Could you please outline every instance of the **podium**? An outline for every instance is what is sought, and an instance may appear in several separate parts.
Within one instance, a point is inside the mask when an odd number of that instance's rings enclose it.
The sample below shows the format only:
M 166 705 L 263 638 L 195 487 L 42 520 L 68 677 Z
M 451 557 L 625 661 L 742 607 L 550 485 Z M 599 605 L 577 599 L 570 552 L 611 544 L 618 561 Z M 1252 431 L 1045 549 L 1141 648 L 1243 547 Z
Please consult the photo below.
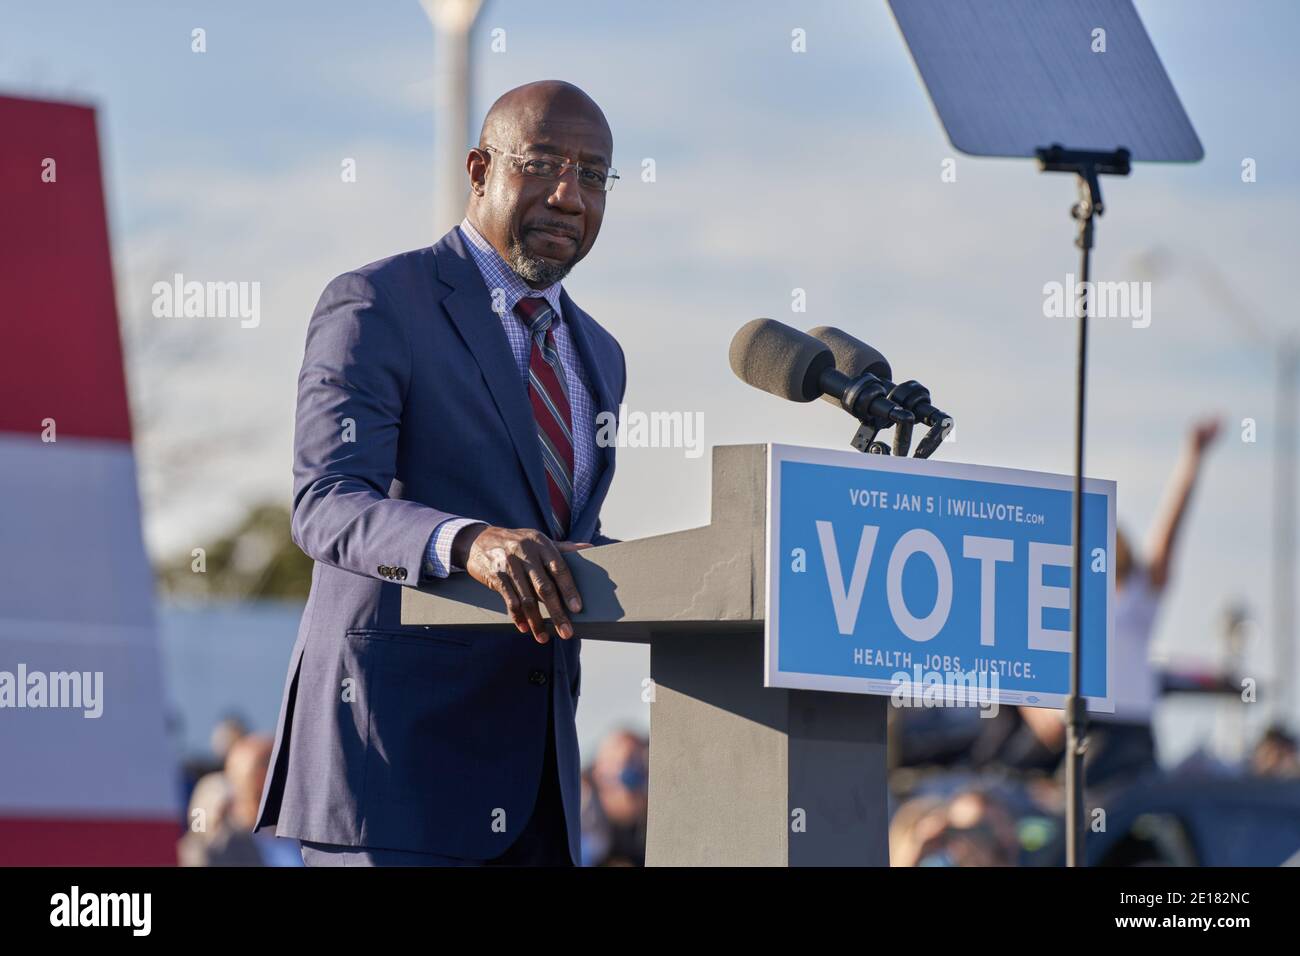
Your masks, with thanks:
M 654 696 L 651 708 L 647 865 L 799 866 L 832 865 L 888 865 L 886 751 L 887 697 L 763 687 L 768 450 L 765 444 L 714 448 L 710 523 L 703 527 L 590 549 L 566 556 L 585 606 L 572 620 L 581 639 L 649 643 Z M 430 590 L 403 589 L 402 625 L 514 629 L 497 594 L 465 575 L 455 575 Z

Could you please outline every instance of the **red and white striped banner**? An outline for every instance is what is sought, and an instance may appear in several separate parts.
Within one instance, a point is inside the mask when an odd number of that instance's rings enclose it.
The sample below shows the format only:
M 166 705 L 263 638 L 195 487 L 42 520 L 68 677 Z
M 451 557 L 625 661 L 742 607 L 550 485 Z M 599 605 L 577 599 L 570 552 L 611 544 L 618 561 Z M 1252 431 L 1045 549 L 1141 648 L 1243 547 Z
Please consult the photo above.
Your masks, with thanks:
M 0 456 L 0 865 L 113 864 L 171 864 L 181 824 L 176 758 L 167 734 L 151 575 L 145 553 L 93 109 L 82 106 L 0 97 Z

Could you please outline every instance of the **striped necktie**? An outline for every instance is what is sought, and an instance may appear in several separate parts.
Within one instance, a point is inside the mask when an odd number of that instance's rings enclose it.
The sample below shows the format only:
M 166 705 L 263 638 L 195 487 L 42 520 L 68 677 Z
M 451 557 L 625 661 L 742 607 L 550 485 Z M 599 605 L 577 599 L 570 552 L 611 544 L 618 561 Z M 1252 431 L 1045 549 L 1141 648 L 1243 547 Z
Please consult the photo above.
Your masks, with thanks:
M 543 297 L 525 297 L 515 305 L 515 312 L 529 331 L 531 342 L 528 371 L 530 399 L 544 464 L 551 508 L 550 521 L 552 538 L 562 540 L 569 534 L 574 476 L 574 446 L 571 414 L 564 371 L 556 348 L 552 327 L 554 312 Z

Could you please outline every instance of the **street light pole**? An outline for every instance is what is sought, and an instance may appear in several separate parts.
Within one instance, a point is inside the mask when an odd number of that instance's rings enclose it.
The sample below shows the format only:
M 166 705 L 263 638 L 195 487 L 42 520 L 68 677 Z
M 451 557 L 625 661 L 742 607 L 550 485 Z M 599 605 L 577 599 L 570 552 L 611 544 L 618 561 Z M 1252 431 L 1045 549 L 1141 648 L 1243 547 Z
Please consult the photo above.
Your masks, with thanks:
M 421 0 L 421 4 L 435 29 L 435 99 L 434 146 L 435 168 L 434 237 L 438 237 L 461 220 L 464 212 L 468 190 L 464 165 L 471 134 L 469 127 L 469 105 L 471 89 L 471 70 L 469 37 L 482 5 L 482 0 Z

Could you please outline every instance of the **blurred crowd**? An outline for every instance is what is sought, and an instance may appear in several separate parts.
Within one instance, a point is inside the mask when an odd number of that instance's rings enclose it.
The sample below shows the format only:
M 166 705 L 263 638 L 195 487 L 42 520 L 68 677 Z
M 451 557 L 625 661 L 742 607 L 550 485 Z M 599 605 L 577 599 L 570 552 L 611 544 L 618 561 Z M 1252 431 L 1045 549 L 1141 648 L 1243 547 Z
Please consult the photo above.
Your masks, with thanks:
M 891 773 L 890 861 L 892 866 L 1013 866 L 1062 865 L 1065 851 L 1065 760 L 1042 745 L 1016 708 L 1006 708 L 962 746 L 962 733 L 954 726 L 946 738 L 931 727 L 924 733 L 893 738 L 912 747 Z M 1278 725 L 1263 731 L 1243 762 L 1227 763 L 1199 749 L 1171 768 L 1139 767 L 1105 775 L 1095 785 L 1086 768 L 1099 763 L 1086 751 L 1085 765 L 1089 860 L 1094 865 L 1275 865 L 1291 860 L 1300 864 L 1300 750 L 1294 735 Z M 925 754 L 925 746 L 943 745 Z
M 582 773 L 581 845 L 583 866 L 643 866 L 645 861 L 649 775 L 649 742 L 646 737 L 628 730 L 620 730 L 606 736 L 597 749 L 595 759 Z
M 296 841 L 286 840 L 252 832 L 270 763 L 273 741 L 267 734 L 250 733 L 241 718 L 230 717 L 218 722 L 211 736 L 213 759 L 191 762 L 185 769 L 187 780 L 192 782 L 188 800 L 185 835 L 178 841 L 178 863 L 183 866 L 302 866 Z
M 188 808 L 184 836 L 177 842 L 178 862 L 183 866 L 302 866 L 296 841 L 252 833 L 273 749 L 271 736 L 249 732 L 243 720 L 233 715 L 219 722 L 211 734 L 212 757 L 191 761 L 185 769 Z M 592 762 L 582 771 L 581 842 L 582 866 L 644 866 L 646 840 L 649 744 L 646 736 L 621 728 L 607 735 L 597 747 Z
M 890 862 L 894 866 L 987 866 L 1060 865 L 1063 856 L 1064 768 L 1060 753 L 1052 756 L 1020 709 L 1003 707 L 997 718 L 970 723 L 970 711 L 931 711 L 919 722 L 915 711 L 891 713 L 891 742 L 900 752 L 891 776 Z M 1300 852 L 1300 747 L 1294 734 L 1272 725 L 1259 738 L 1242 764 L 1228 764 L 1199 751 L 1168 771 L 1150 767 L 1089 782 L 1089 807 L 1106 806 L 1119 815 L 1112 825 L 1129 831 L 1117 836 L 1100 862 L 1115 865 L 1204 864 L 1207 850 L 1188 830 L 1190 822 L 1208 815 L 1211 826 L 1242 835 L 1242 827 L 1231 819 L 1234 813 L 1250 815 L 1253 846 L 1237 847 L 1236 862 L 1255 861 L 1254 849 L 1272 843 Z M 219 722 L 212 735 L 213 758 L 192 763 L 186 834 L 178 842 L 178 860 L 182 866 L 301 866 L 295 842 L 251 833 L 271 755 L 272 741 L 268 735 L 248 732 L 239 718 Z M 640 733 L 621 728 L 605 736 L 581 776 L 581 850 L 583 866 L 643 866 L 645 858 L 648 797 L 649 741 Z M 916 724 L 914 733 L 899 725 L 910 721 Z

